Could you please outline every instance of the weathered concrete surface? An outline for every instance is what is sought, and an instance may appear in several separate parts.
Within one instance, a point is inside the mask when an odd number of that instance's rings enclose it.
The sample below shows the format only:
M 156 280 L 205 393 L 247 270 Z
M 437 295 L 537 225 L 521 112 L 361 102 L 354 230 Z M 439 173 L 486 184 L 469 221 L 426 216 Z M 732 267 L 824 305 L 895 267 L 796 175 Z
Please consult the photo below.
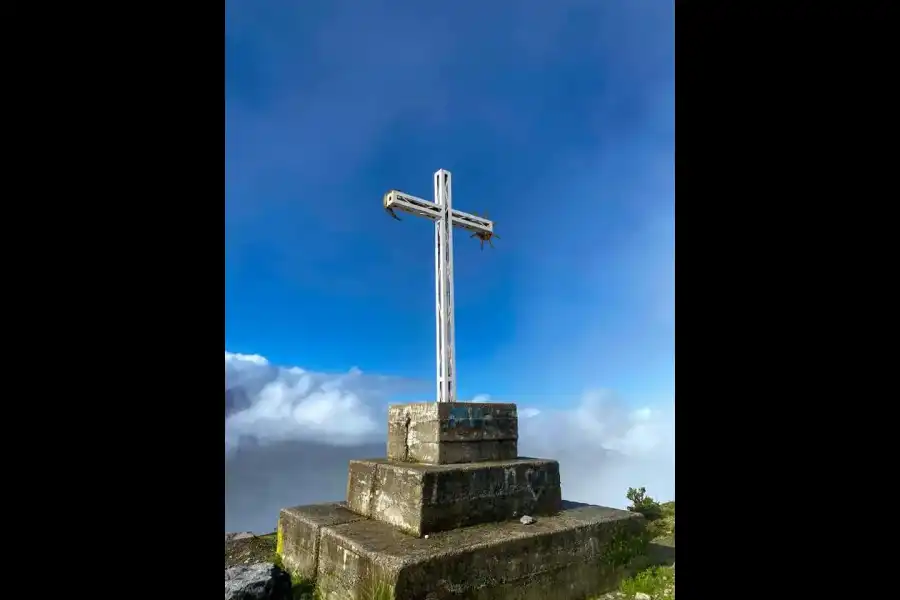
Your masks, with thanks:
M 522 458 L 513 460 L 445 465 L 391 462 L 385 459 L 350 460 L 347 495 L 347 505 L 349 509 L 362 515 L 390 524 L 411 535 L 418 536 L 460 527 L 517 518 L 525 513 L 534 516 L 554 514 L 560 510 L 561 498 L 559 463 L 552 460 Z
M 387 458 L 394 461 L 434 464 L 448 464 L 513 459 L 517 457 L 518 421 L 516 405 L 508 403 L 443 403 L 432 402 L 393 405 L 389 406 Z
M 336 525 L 361 520 L 365 518 L 347 509 L 345 503 L 339 502 L 283 508 L 280 512 L 277 531 L 276 551 L 282 558 L 282 562 L 287 570 L 308 579 L 314 578 L 316 574 L 321 530 L 324 526 Z
M 523 525 L 516 521 L 487 524 L 433 534 L 428 539 L 406 536 L 388 524 L 367 520 L 322 528 L 317 575 L 317 588 L 326 600 L 367 600 L 378 587 L 392 587 L 396 600 L 470 599 L 479 600 L 578 600 L 612 589 L 621 570 L 614 560 L 623 542 L 643 527 L 643 517 L 637 514 L 610 508 L 582 505 L 564 510 L 554 516 L 538 518 L 534 524 Z

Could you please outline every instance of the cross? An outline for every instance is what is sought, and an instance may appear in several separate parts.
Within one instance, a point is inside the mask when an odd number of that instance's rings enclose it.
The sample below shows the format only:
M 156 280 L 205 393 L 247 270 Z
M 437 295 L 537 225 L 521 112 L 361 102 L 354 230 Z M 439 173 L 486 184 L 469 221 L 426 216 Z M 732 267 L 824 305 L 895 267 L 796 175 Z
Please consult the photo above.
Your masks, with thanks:
M 456 382 L 453 273 L 453 227 L 459 227 L 472 232 L 483 241 L 493 237 L 493 222 L 485 218 L 452 209 L 451 172 L 441 169 L 434 174 L 434 202 L 420 198 L 395 190 L 387 192 L 383 198 L 383 206 L 396 218 L 395 210 L 430 219 L 435 222 L 435 281 L 436 303 L 437 402 L 451 402 L 456 400 Z

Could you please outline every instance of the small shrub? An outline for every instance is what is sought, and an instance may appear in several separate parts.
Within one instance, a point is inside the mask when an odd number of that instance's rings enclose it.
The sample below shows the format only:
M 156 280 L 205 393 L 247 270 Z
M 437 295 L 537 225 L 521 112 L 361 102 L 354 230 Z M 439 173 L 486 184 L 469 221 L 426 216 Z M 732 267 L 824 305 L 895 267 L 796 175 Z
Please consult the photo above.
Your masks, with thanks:
M 655 521 L 659 519 L 663 516 L 663 510 L 659 503 L 646 495 L 646 490 L 643 486 L 639 488 L 629 488 L 626 494 L 626 498 L 632 502 L 632 505 L 627 507 L 628 511 L 640 513 L 649 521 Z

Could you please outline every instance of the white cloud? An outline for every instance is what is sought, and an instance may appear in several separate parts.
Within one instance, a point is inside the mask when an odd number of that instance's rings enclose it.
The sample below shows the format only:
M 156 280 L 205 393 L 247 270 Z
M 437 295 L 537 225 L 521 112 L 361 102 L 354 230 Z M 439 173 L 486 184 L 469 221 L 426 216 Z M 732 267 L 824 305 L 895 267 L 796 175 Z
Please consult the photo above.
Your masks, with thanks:
M 675 499 L 675 459 L 674 400 L 668 399 L 648 407 L 630 408 L 609 390 L 585 392 L 576 408 L 543 411 L 519 422 L 519 450 L 522 455 L 552 458 L 560 462 L 564 498 L 610 506 L 625 506 L 624 494 L 628 487 L 646 486 L 650 496 L 664 500 Z
M 528 406 L 519 407 L 519 449 L 521 455 L 557 459 L 560 464 L 565 499 L 624 507 L 627 487 L 646 486 L 649 494 L 663 500 L 674 499 L 674 401 L 670 398 L 651 406 L 630 408 L 609 390 L 586 392 L 575 407 L 539 410 Z M 386 407 L 396 394 L 410 390 L 410 381 L 366 374 L 357 369 L 334 375 L 310 372 L 300 368 L 284 368 L 271 365 L 263 356 L 225 353 L 226 414 L 225 435 L 226 454 L 233 453 L 245 440 L 253 440 L 258 447 L 283 442 L 310 442 L 333 446 L 347 446 L 384 443 L 386 432 Z M 490 395 L 474 396 L 473 401 L 490 401 Z M 424 383 L 421 391 L 431 389 Z
M 226 370 L 230 364 L 240 369 L 242 364 L 246 364 L 260 366 L 266 366 L 269 364 L 267 359 L 257 354 L 247 355 L 249 354 L 231 353 L 225 351 L 225 358 Z
M 225 351 L 225 382 L 226 398 L 225 443 L 226 453 L 233 452 L 243 440 L 250 439 L 262 445 L 293 440 L 314 441 L 337 445 L 352 445 L 366 443 L 383 438 L 388 395 L 408 389 L 410 382 L 397 378 L 367 375 L 355 368 L 344 374 L 327 374 L 310 372 L 297 367 L 285 368 L 271 365 L 263 356 L 230 353 Z

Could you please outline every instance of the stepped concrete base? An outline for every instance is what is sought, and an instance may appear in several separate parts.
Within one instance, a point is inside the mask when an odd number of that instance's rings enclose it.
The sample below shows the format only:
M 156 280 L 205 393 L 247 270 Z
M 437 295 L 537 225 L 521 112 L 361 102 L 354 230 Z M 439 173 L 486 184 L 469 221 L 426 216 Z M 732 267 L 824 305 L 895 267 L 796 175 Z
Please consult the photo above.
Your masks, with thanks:
M 450 464 L 513 459 L 517 457 L 518 421 L 516 405 L 509 403 L 469 403 L 451 402 L 443 403 L 432 402 L 393 405 L 389 406 L 387 457 L 391 461 L 433 464 Z
M 282 562 L 287 570 L 306 579 L 312 579 L 316 577 L 320 535 L 322 527 L 342 524 L 362 520 L 366 518 L 347 509 L 345 504 L 340 502 L 284 508 L 280 512 L 277 530 L 276 552 L 282 556 Z
M 559 462 L 545 459 L 521 458 L 513 460 L 441 465 L 394 462 L 384 459 L 350 460 L 347 494 L 347 507 L 354 512 L 389 524 L 410 535 L 420 536 L 456 528 L 517 518 L 526 514 L 534 516 L 552 515 L 559 511 L 561 503 Z
M 643 517 L 626 511 L 595 506 L 579 505 L 571 508 L 567 506 L 555 516 L 539 518 L 528 526 L 516 521 L 486 524 L 436 533 L 427 539 L 407 536 L 388 524 L 369 519 L 321 527 L 316 587 L 325 600 L 368 600 L 373 597 L 406 600 L 468 599 L 473 600 L 579 600 L 610 590 L 615 586 L 622 571 L 618 564 L 623 544 L 643 526 Z

